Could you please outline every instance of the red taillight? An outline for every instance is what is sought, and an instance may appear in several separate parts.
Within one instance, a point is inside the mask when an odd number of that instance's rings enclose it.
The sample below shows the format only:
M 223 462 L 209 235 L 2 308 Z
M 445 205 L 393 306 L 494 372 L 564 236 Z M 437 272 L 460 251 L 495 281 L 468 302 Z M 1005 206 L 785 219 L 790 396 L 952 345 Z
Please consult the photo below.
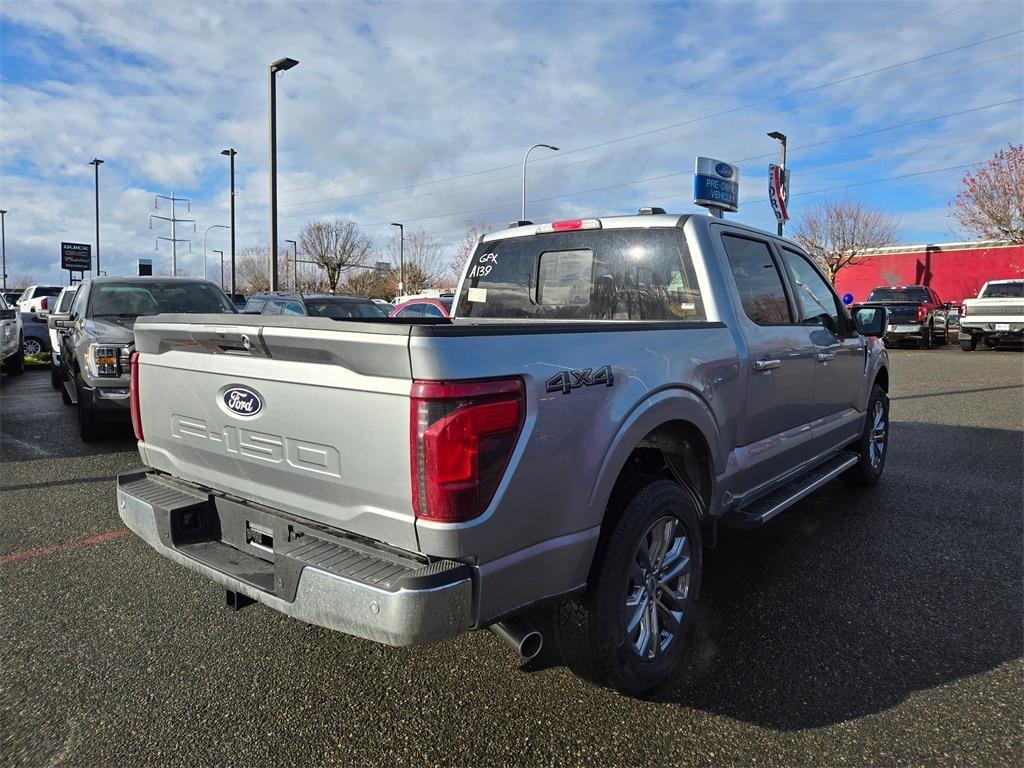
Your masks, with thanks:
M 966 317 L 967 315 L 967 306 L 962 304 L 959 308 L 959 313 L 960 317 Z
M 48 310 L 48 298 L 45 297 L 41 299 L 40 304 L 39 306 L 41 311 L 44 310 Z
M 418 518 L 440 522 L 459 522 L 471 519 L 483 513 L 492 499 L 513 451 L 522 426 L 524 414 L 524 390 L 520 379 L 450 382 L 416 381 L 412 384 L 410 409 L 411 469 L 413 508 Z
M 140 442 L 144 440 L 141 418 L 139 392 L 139 366 L 138 362 L 139 352 L 132 352 L 130 359 L 130 413 L 135 437 Z
M 553 222 L 551 226 L 552 231 L 564 231 L 581 229 L 583 224 L 582 219 L 577 219 L 575 220 L 569 220 Z
M 927 314 L 927 309 L 923 306 L 919 306 L 917 309 L 917 322 L 921 323 L 925 322 Z

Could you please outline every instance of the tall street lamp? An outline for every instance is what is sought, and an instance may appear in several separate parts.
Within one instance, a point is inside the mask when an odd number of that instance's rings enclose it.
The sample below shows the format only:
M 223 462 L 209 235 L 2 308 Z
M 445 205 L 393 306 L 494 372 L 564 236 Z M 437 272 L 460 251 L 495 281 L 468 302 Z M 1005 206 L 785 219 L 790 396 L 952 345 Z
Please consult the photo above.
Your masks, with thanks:
M 533 150 L 539 148 L 545 148 L 554 151 L 559 151 L 558 147 L 546 144 L 535 144 L 526 151 L 523 159 L 522 182 L 521 211 L 520 221 L 526 221 L 526 170 L 528 157 Z
M 299 62 L 291 58 L 286 57 L 276 61 L 269 66 L 269 125 L 270 173 L 270 237 L 271 259 L 271 291 L 278 291 L 278 255 L 277 192 L 277 158 L 276 135 L 276 77 L 278 73 L 286 71 L 296 66 Z
M 219 254 L 220 258 L 220 277 L 219 284 L 223 292 L 224 286 L 224 250 L 211 249 L 211 252 L 215 254 Z
M 293 291 L 298 292 L 297 281 L 297 241 L 288 239 L 284 241 L 293 245 Z
M 226 225 L 218 225 L 214 224 L 207 227 L 204 233 L 203 243 L 204 263 L 204 279 L 207 279 L 207 236 L 212 229 L 217 228 L 231 229 Z
M 105 161 L 95 158 L 89 164 L 94 166 L 95 194 L 95 221 L 96 243 L 96 275 L 100 276 L 100 232 L 99 195 L 98 176 L 99 166 Z
M 400 277 L 398 285 L 398 297 L 404 296 L 404 225 L 393 221 L 390 225 L 400 228 Z
M 767 134 L 768 137 L 778 140 L 781 144 L 780 151 L 780 167 L 782 178 L 782 189 L 784 195 L 788 193 L 787 186 L 785 182 L 786 160 L 787 139 L 786 135 L 776 131 L 772 131 Z M 777 227 L 777 235 L 783 236 L 784 221 L 779 221 Z
M 7 291 L 6 253 L 5 244 L 5 216 L 8 211 L 5 209 L 0 211 L 0 250 L 2 250 L 2 278 L 3 290 Z
M 229 157 L 230 163 L 230 227 L 231 231 L 230 244 L 231 278 L 230 288 L 233 295 L 236 291 L 235 282 L 235 161 L 234 159 L 237 152 L 232 148 L 221 150 L 221 154 Z M 223 288 L 223 274 L 222 276 L 222 290 Z

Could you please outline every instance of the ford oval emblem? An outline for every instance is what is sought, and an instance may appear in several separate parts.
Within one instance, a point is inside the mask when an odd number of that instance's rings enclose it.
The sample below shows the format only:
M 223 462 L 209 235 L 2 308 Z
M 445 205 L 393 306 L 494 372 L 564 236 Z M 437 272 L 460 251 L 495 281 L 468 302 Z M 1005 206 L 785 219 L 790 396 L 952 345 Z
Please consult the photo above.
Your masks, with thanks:
M 725 163 L 719 163 L 715 165 L 715 170 L 718 175 L 724 178 L 728 179 L 732 178 L 733 174 L 733 169 L 729 164 Z
M 228 410 L 235 414 L 245 417 L 251 417 L 256 415 L 262 410 L 263 404 L 261 398 L 253 391 L 244 387 L 231 387 L 224 392 L 223 400 Z

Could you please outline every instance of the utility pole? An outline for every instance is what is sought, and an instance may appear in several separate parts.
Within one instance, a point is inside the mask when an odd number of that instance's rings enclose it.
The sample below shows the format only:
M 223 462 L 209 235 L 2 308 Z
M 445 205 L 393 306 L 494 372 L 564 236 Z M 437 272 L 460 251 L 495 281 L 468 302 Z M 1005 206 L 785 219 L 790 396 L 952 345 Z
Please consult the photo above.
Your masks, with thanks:
M 232 295 L 236 292 L 235 281 L 235 173 L 235 162 L 234 158 L 237 153 L 232 147 L 221 151 L 221 154 L 229 157 L 230 163 L 230 227 L 231 231 L 230 246 L 231 278 L 230 287 Z M 222 277 L 222 290 L 223 288 L 223 275 Z
M 2 277 L 3 291 L 7 290 L 6 254 L 5 239 L 5 217 L 8 210 L 0 210 L 0 249 L 2 249 Z
M 94 165 L 95 193 L 95 221 L 96 243 L 96 275 L 100 276 L 100 236 L 99 199 L 98 173 L 100 164 L 104 162 L 103 160 L 94 158 L 89 164 Z
M 277 185 L 276 106 L 276 79 L 277 75 L 296 66 L 299 61 L 286 57 L 276 61 L 269 66 L 269 146 L 270 165 L 269 172 L 270 202 L 270 235 L 271 263 L 271 291 L 278 291 L 278 256 Z
M 297 278 L 297 241 L 288 239 L 284 241 L 293 245 L 293 291 L 298 293 Z
M 400 228 L 400 277 L 398 287 L 398 297 L 404 296 L 404 225 L 393 221 L 390 225 Z
M 787 136 L 777 131 L 773 131 L 766 134 L 771 138 L 778 140 L 780 143 L 780 162 L 781 176 L 782 180 L 781 185 L 784 202 L 788 202 L 788 186 L 786 183 L 786 166 Z M 784 225 L 784 221 L 779 221 L 777 225 L 777 235 L 783 236 Z
M 176 217 L 176 203 L 183 202 L 187 204 L 187 209 L 190 213 L 190 199 L 176 197 L 173 192 L 170 196 L 156 194 L 155 199 L 154 209 L 159 209 L 159 199 L 169 200 L 171 204 L 171 216 L 167 217 L 154 214 L 150 214 L 150 229 L 152 229 L 152 219 L 157 219 L 170 222 L 171 226 L 171 237 L 156 236 L 156 247 L 158 251 L 159 240 L 166 240 L 171 242 L 172 250 L 172 276 L 177 276 L 176 247 L 177 242 L 189 242 L 189 252 L 191 252 L 190 239 L 184 238 L 180 239 L 176 238 L 176 223 L 192 223 L 194 234 L 196 230 L 194 219 L 180 219 Z

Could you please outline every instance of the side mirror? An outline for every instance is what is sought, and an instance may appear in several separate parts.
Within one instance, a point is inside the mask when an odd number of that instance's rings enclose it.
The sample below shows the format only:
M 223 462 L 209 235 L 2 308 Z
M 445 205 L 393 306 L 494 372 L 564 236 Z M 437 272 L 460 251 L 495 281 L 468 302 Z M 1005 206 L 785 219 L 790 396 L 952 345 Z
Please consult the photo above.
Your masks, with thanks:
M 47 318 L 47 325 L 49 329 L 67 329 L 72 327 L 71 316 L 66 314 L 50 314 Z
M 855 322 L 859 333 L 864 336 L 883 337 L 888 324 L 889 310 L 884 307 L 869 307 L 856 309 L 854 313 Z
M 12 320 L 16 319 L 16 310 L 12 309 L 0 309 L 0 320 Z

